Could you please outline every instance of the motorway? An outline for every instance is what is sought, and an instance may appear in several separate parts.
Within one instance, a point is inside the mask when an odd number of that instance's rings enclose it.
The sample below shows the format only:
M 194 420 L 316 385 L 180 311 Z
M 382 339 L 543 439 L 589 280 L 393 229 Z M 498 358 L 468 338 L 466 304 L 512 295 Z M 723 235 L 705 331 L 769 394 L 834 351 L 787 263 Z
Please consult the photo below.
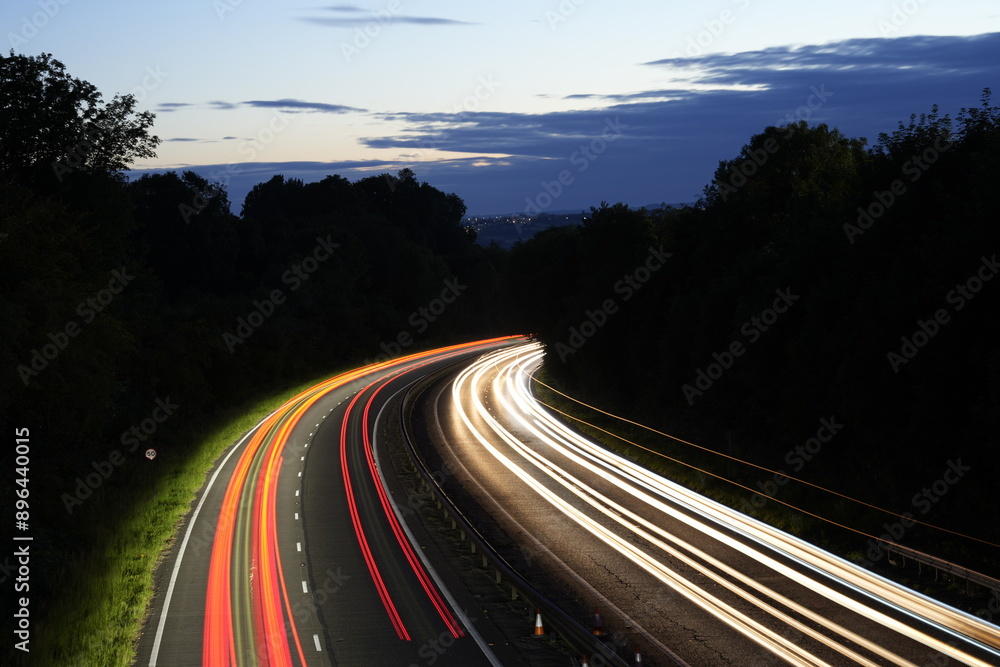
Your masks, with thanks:
M 491 523 L 544 571 L 552 589 L 568 588 L 628 629 L 628 641 L 644 645 L 648 663 L 704 665 L 899 665 L 917 667 L 961 664 L 983 666 L 1000 664 L 1000 628 L 926 597 L 667 480 L 583 438 L 544 410 L 533 397 L 531 375 L 543 362 L 544 352 L 536 343 L 498 350 L 428 387 L 420 403 L 423 436 L 455 474 L 473 505 L 460 508 Z
M 217 462 L 159 572 L 152 611 L 138 646 L 138 665 L 278 666 L 283 665 L 484 665 L 523 664 L 489 620 L 470 619 L 464 610 L 476 604 L 436 549 L 422 546 L 412 534 L 417 528 L 401 521 L 397 498 L 404 494 L 379 457 L 378 418 L 388 402 L 414 381 L 449 364 L 511 345 L 506 337 L 445 348 L 368 366 L 327 380 L 292 398 L 260 423 Z

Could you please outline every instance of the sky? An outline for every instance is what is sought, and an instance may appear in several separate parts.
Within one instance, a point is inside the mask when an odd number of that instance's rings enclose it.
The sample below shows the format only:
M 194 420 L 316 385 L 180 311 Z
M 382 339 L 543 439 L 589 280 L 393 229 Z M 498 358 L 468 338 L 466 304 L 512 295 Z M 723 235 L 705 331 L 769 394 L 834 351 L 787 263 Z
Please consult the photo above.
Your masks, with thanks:
M 464 198 L 470 215 L 580 210 L 603 201 L 642 205 L 696 201 L 721 160 L 734 158 L 754 133 L 795 119 L 825 124 L 870 142 L 935 104 L 954 116 L 962 107 L 977 106 L 984 87 L 1000 92 L 1000 5 L 994 0 L 847 0 L 833 4 L 784 0 L 718 0 L 698 3 L 644 0 L 520 0 L 495 3 L 442 0 L 379 0 L 347 4 L 253 0 L 100 1 L 66 0 L 5 0 L 0 9 L 6 51 L 29 55 L 52 53 L 72 75 L 95 84 L 105 97 L 133 93 L 140 109 L 156 113 L 153 131 L 162 141 L 154 158 L 134 164 L 133 178 L 147 170 L 191 170 L 226 185 L 236 213 L 251 187 L 278 174 L 311 182 L 336 173 L 352 180 L 410 167 L 420 180 Z

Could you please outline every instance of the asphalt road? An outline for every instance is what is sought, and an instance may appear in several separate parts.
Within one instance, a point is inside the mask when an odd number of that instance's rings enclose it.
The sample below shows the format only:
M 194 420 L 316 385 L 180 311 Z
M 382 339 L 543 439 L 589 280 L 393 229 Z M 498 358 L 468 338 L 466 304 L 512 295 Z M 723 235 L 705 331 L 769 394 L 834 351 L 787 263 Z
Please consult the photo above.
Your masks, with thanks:
M 540 407 L 532 396 L 530 375 L 542 362 L 543 351 L 531 344 L 496 352 L 429 387 L 421 404 L 424 432 L 440 458 L 455 470 L 455 498 L 464 498 L 463 512 L 481 518 L 483 531 L 495 536 L 513 559 L 527 564 L 542 585 L 553 591 L 571 590 L 574 597 L 602 607 L 605 618 L 628 630 L 619 640 L 644 646 L 648 663 L 704 665 L 924 665 L 1000 665 L 1000 628 L 885 580 L 862 568 L 670 482 L 582 438 Z
M 139 645 L 137 665 L 200 665 L 486 665 L 519 664 L 519 658 L 488 619 L 465 612 L 476 604 L 418 524 L 398 509 L 404 495 L 391 469 L 379 456 L 378 418 L 389 401 L 410 383 L 461 358 L 470 358 L 511 344 L 507 338 L 442 349 L 360 369 L 326 381 L 297 396 L 270 415 L 219 460 L 179 532 L 178 541 L 158 571 L 156 597 Z

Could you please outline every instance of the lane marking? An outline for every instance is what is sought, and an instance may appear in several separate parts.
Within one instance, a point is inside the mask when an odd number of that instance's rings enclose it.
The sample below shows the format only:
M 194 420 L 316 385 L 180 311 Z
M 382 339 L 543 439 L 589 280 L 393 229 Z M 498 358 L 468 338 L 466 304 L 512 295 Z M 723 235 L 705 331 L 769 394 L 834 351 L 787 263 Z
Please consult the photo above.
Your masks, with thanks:
M 308 594 L 307 582 L 306 581 L 302 581 L 302 586 L 303 592 L 304 594 Z
M 322 652 L 322 650 L 318 634 L 314 634 L 313 636 L 317 652 Z
M 201 510 L 217 478 L 226 465 L 229 459 L 260 426 L 278 412 L 279 408 L 267 415 L 236 444 L 224 458 L 210 479 L 192 515 L 178 553 L 165 596 L 150 657 L 149 667 L 156 667 L 159 649 L 173 592 L 186 548 Z
M 492 651 L 477 629 L 473 624 L 431 564 L 423 548 L 417 541 L 405 520 L 392 494 L 388 494 L 388 499 L 411 545 L 418 548 L 414 550 L 423 563 L 426 570 L 434 580 L 439 590 L 451 606 L 454 613 L 460 620 L 470 635 L 493 667 L 504 667 Z M 389 400 L 384 403 L 375 418 L 375 433 L 372 439 L 372 453 L 375 460 L 377 470 L 384 486 L 385 482 L 378 454 L 377 441 L 378 425 L 385 409 L 396 396 L 411 385 L 407 385 L 391 396 Z

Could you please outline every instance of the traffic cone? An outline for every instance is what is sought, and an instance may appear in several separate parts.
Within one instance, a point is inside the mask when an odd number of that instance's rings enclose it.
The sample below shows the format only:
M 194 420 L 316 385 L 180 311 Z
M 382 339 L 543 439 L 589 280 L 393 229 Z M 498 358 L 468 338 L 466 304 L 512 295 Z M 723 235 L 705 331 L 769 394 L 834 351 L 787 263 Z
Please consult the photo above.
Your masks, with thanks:
M 547 635 L 545 630 L 540 612 L 540 608 L 536 608 L 536 618 L 534 632 L 533 636 L 538 637 L 543 637 Z
M 581 667 L 589 667 L 588 659 L 586 656 L 582 656 L 581 659 Z
M 597 607 L 595 607 L 593 627 L 593 635 L 599 637 L 605 635 L 602 618 Z
M 639 667 L 643 664 L 641 652 L 637 646 L 636 650 L 635 659 L 634 663 L 635 667 Z

